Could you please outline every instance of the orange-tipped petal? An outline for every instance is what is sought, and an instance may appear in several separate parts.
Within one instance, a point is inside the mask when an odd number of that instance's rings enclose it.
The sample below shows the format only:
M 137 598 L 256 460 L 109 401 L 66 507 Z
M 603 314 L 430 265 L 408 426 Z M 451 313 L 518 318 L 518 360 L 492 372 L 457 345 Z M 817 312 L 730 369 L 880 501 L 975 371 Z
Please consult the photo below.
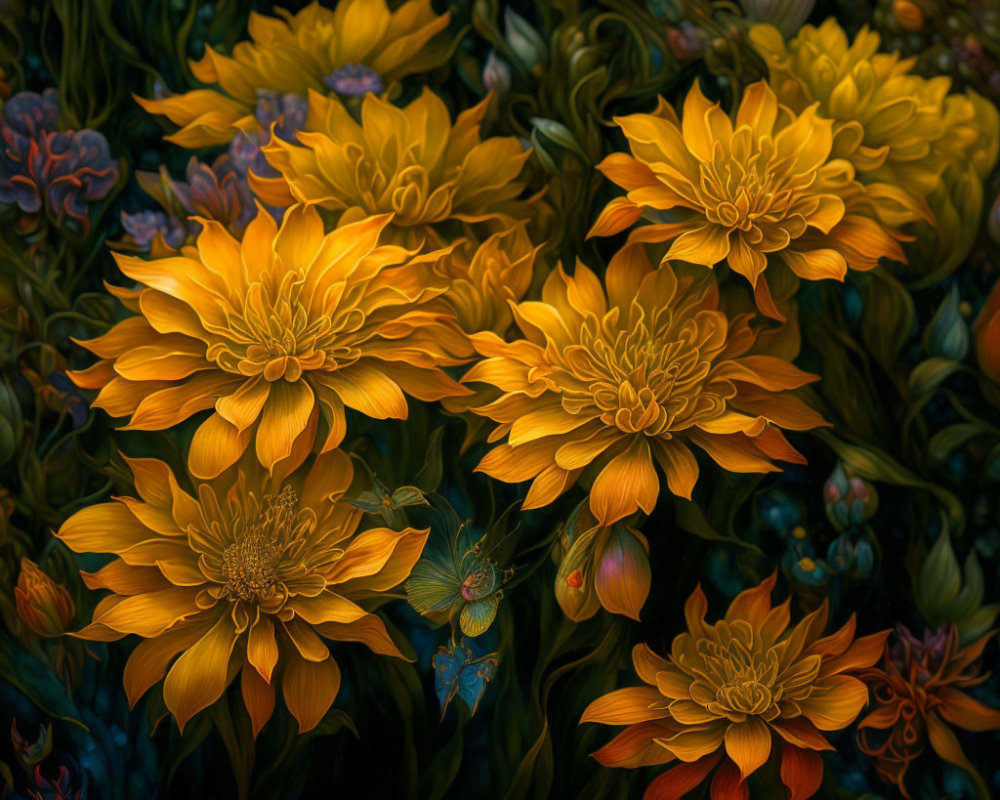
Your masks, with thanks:
M 582 715 L 580 722 L 597 722 L 610 725 L 626 725 L 658 719 L 670 716 L 665 708 L 650 708 L 655 704 L 659 704 L 663 699 L 657 690 L 646 685 L 615 690 L 591 702 Z

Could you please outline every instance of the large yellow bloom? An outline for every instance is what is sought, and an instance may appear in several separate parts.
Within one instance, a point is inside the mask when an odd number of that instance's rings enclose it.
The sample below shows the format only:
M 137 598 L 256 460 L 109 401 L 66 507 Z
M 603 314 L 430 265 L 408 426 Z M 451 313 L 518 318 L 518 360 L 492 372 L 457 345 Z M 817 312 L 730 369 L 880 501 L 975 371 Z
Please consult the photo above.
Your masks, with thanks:
M 72 374 L 79 387 L 102 389 L 94 404 L 116 417 L 131 417 L 128 430 L 163 430 L 206 408 L 215 410 L 196 431 L 189 452 L 189 470 L 199 478 L 213 478 L 235 463 L 253 441 L 258 460 L 269 469 L 286 459 L 299 464 L 315 445 L 321 452 L 337 446 L 345 436 L 345 405 L 373 418 L 407 418 L 406 394 L 428 401 L 469 393 L 444 373 L 441 366 L 459 364 L 469 349 L 449 307 L 437 297 L 446 287 L 429 284 L 425 262 L 437 254 L 413 258 L 404 248 L 377 244 L 390 216 L 372 217 L 325 234 L 316 209 L 296 207 L 287 211 L 279 230 L 269 214 L 261 210 L 238 242 L 218 223 L 206 220 L 196 247 L 185 247 L 180 256 L 149 260 L 115 254 L 122 273 L 143 285 L 138 291 L 114 290 L 136 314 L 98 338 L 82 344 L 103 359 L 90 369 Z
M 528 155 L 516 137 L 493 137 L 481 142 L 479 130 L 489 99 L 461 113 L 452 126 L 448 109 L 437 95 L 427 89 L 403 109 L 369 93 L 362 102 L 360 126 L 338 99 L 310 93 L 308 131 L 298 133 L 299 146 L 274 136 L 262 149 L 271 165 L 281 173 L 282 178 L 251 178 L 251 185 L 270 205 L 283 206 L 295 201 L 315 204 L 340 215 L 341 224 L 374 214 L 394 213 L 393 225 L 402 235 L 402 242 L 415 247 L 431 227 L 450 221 L 470 223 L 496 221 L 505 229 L 526 215 L 525 208 L 514 200 L 526 185 L 516 180 Z
M 734 123 L 718 104 L 709 103 L 695 83 L 685 99 L 682 122 L 662 97 L 655 113 L 615 118 L 629 141 L 631 155 L 619 153 L 608 156 L 597 168 L 628 192 L 604 208 L 589 235 L 612 235 L 644 218 L 653 223 L 633 230 L 629 242 L 673 242 L 663 260 L 682 260 L 711 267 L 723 261 L 753 284 L 760 310 L 779 319 L 765 276 L 770 254 L 779 257 L 797 276 L 810 280 L 826 278 L 843 279 L 847 269 L 871 269 L 882 256 L 906 260 L 893 232 L 880 223 L 871 199 L 854 177 L 854 168 L 845 160 L 830 160 L 833 141 L 832 122 L 819 118 L 813 106 L 798 115 L 779 105 L 771 88 L 762 81 L 747 87 Z M 895 197 L 892 187 L 878 187 L 880 191 Z
M 948 95 L 952 83 L 949 77 L 924 78 L 910 73 L 916 58 L 901 59 L 898 52 L 887 54 L 877 53 L 880 36 L 864 27 L 851 44 L 836 20 L 830 17 L 818 28 L 807 24 L 787 44 L 779 31 L 770 25 L 756 25 L 750 32 L 750 42 L 767 62 L 772 84 L 780 102 L 798 113 L 816 105 L 816 114 L 833 121 L 833 157 L 850 159 L 863 183 L 880 182 L 903 188 L 928 217 L 930 211 L 923 199 L 937 188 L 940 176 L 949 164 L 973 160 L 982 178 L 995 163 L 998 144 L 995 137 L 983 136 L 983 130 L 996 129 L 997 109 L 974 92 Z M 901 207 L 887 220 L 896 225 L 913 218 Z
M 718 292 L 713 273 L 697 269 L 697 278 L 677 275 L 669 263 L 654 272 L 639 245 L 619 253 L 607 268 L 606 289 L 591 271 L 579 262 L 571 278 L 559 267 L 545 281 L 541 302 L 524 302 L 514 307 L 515 320 L 525 338 L 508 343 L 490 331 L 472 335 L 474 346 L 484 358 L 467 372 L 462 382 L 487 384 L 503 392 L 497 400 L 472 410 L 500 424 L 489 440 L 508 439 L 485 456 L 476 469 L 505 482 L 533 481 L 523 508 L 536 508 L 552 502 L 586 471 L 593 480 L 589 506 L 601 525 L 609 525 L 640 508 L 651 514 L 660 490 L 653 459 L 660 464 L 672 493 L 689 499 L 700 470 L 688 444 L 696 445 L 727 470 L 739 472 L 777 471 L 770 458 L 803 463 L 803 458 L 786 440 L 779 428 L 805 430 L 826 423 L 799 399 L 778 393 L 816 380 L 783 359 L 751 353 L 756 337 L 746 313 L 730 319 L 718 308 Z
M 365 642 L 376 653 L 403 657 L 379 618 L 353 601 L 378 596 L 406 579 L 422 550 L 429 531 L 376 529 L 356 533 L 361 512 L 340 500 L 353 479 L 351 460 L 339 449 L 318 455 L 308 471 L 269 477 L 249 461 L 247 469 L 228 472 L 228 478 L 200 484 L 194 497 L 183 489 L 166 464 L 154 459 L 128 459 L 140 499 L 126 497 L 80 510 L 63 524 L 57 536 L 76 552 L 114 553 L 117 557 L 99 571 L 82 575 L 89 588 L 112 590 L 95 608 L 93 622 L 77 634 L 86 639 L 112 642 L 132 633 L 143 638 L 125 665 L 124 686 L 132 705 L 165 674 L 164 701 L 182 729 L 193 715 L 217 701 L 236 674 L 241 673 L 242 694 L 256 734 L 271 715 L 279 681 L 285 703 L 304 732 L 318 724 L 337 695 L 341 673 L 324 640 Z
M 342 82 L 357 87 L 357 92 L 341 89 L 346 94 L 363 94 L 365 89 L 378 92 L 390 81 L 437 66 L 448 56 L 446 42 L 427 43 L 448 25 L 451 14 L 435 15 L 430 0 L 410 0 L 392 12 L 384 0 L 340 0 L 332 11 L 315 1 L 294 16 L 284 9 L 275 9 L 281 20 L 251 12 L 248 29 L 253 41 L 236 44 L 231 57 L 220 54 L 207 45 L 204 58 L 190 67 L 200 82 L 217 85 L 218 89 L 200 89 L 160 100 L 136 99 L 149 112 L 163 114 L 184 128 L 166 139 L 185 147 L 193 148 L 228 143 L 240 129 L 260 129 L 254 114 L 259 90 L 304 96 L 308 90 L 336 91 Z
M 766 763 L 780 744 L 781 776 L 793 800 L 806 800 L 819 789 L 824 765 L 817 751 L 834 749 L 823 734 L 844 729 L 855 719 L 868 700 L 866 685 L 846 672 L 869 667 L 880 657 L 889 631 L 856 638 L 854 616 L 837 633 L 821 638 L 828 619 L 828 602 L 790 629 L 789 601 L 772 608 L 770 596 L 776 581 L 774 574 L 758 586 L 740 593 L 733 601 L 722 621 L 706 624 L 707 600 L 699 585 L 684 605 L 688 631 L 674 637 L 669 658 L 663 659 L 643 643 L 632 651 L 635 670 L 645 686 L 620 689 L 591 702 L 580 721 L 630 726 L 593 756 L 605 766 L 632 767 L 682 762 L 653 780 L 645 796 L 677 798 L 695 787 L 721 762 L 710 789 L 714 800 L 747 796 L 745 786 L 738 792 L 740 782 Z

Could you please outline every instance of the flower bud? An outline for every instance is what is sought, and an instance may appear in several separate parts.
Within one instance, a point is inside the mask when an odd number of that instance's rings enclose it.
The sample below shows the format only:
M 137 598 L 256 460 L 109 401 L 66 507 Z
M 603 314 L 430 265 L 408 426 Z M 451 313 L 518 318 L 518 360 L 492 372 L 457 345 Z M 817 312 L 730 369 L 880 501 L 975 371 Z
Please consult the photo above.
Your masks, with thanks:
M 595 583 L 596 594 L 601 604 L 606 610 L 638 620 L 640 611 L 649 593 L 651 582 L 651 571 L 646 549 L 640 533 L 622 525 L 616 525 L 597 556 Z
M 842 531 L 852 526 L 860 525 L 873 516 L 877 510 L 878 504 L 877 492 L 872 484 L 848 471 L 839 461 L 836 467 L 824 486 L 823 493 L 828 518 L 837 530 Z
M 39 635 L 52 637 L 62 635 L 69 627 L 75 610 L 73 602 L 66 589 L 43 572 L 29 558 L 21 558 L 21 571 L 14 591 L 17 610 L 23 622 L 33 631 Z
M 509 46 L 519 60 L 526 68 L 531 69 L 540 64 L 545 49 L 545 43 L 540 35 L 527 20 L 509 8 L 505 11 L 505 37 Z
M 703 53 L 705 48 L 705 37 L 701 30 L 688 20 L 684 20 L 675 28 L 669 28 L 667 32 L 667 42 L 672 55 L 676 60 L 681 62 L 693 60 L 700 57 Z
M 1000 384 L 1000 281 L 998 281 L 991 291 L 974 325 L 973 331 L 977 361 L 983 373 L 994 382 Z
M 511 73 L 508 64 L 494 52 L 490 51 L 482 70 L 482 81 L 486 90 L 495 92 L 499 95 L 505 94 L 511 88 Z
M 819 587 L 826 583 L 829 577 L 829 568 L 824 562 L 815 560 L 809 557 L 804 557 L 799 559 L 793 564 L 790 577 L 794 582 L 806 587 Z
M 599 538 L 606 538 L 607 529 L 593 528 L 577 536 L 563 557 L 556 575 L 554 590 L 557 601 L 566 616 L 577 623 L 595 615 L 600 607 L 600 601 L 597 596 L 594 583 L 595 561 L 595 550 Z
M 916 33 L 922 30 L 924 25 L 925 20 L 923 12 L 919 6 L 911 0 L 894 0 L 892 7 L 893 14 L 902 28 L 910 32 Z
M 865 539 L 861 539 L 855 547 L 854 572 L 857 577 L 866 577 L 870 576 L 874 568 L 875 562 L 875 556 L 874 551 L 870 543 Z
M 959 310 L 960 298 L 957 285 L 953 285 L 951 289 L 932 319 L 925 333 L 925 346 L 929 355 L 961 362 L 968 352 L 969 336 L 967 325 Z

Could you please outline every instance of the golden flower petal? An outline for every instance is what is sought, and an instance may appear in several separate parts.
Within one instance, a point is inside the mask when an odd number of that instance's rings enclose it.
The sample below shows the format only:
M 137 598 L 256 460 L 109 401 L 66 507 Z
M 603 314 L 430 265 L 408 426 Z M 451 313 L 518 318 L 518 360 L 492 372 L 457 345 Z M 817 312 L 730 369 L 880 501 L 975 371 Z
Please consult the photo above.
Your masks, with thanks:
M 728 725 L 726 721 L 720 720 L 714 723 L 685 728 L 676 734 L 656 741 L 673 753 L 679 759 L 686 762 L 693 762 L 713 753 L 722 745 Z
M 655 741 L 671 733 L 670 729 L 655 721 L 651 721 L 630 725 L 607 744 L 590 754 L 599 764 L 606 767 L 635 768 L 645 766 L 653 766 L 667 763 L 675 759 L 674 755 Z
M 340 670 L 335 660 L 331 657 L 319 662 L 313 662 L 292 656 L 284 672 L 282 682 L 282 692 L 286 705 L 298 723 L 298 733 L 305 733 L 318 725 L 334 701 L 339 690 L 341 679 Z
M 803 714 L 808 719 L 821 731 L 830 731 L 842 729 L 854 721 L 868 700 L 868 692 L 866 686 L 856 678 L 844 675 L 835 675 L 815 685 L 808 697 L 798 702 Z
M 771 733 L 766 723 L 757 717 L 748 717 L 744 723 L 732 723 L 727 727 L 724 737 L 726 752 L 739 769 L 743 780 L 767 761 L 771 751 Z
M 256 739 L 261 729 L 272 716 L 276 701 L 274 688 L 249 664 L 245 663 L 241 671 L 241 695 L 251 721 L 253 738 Z
M 379 616 L 369 613 L 351 622 L 327 622 L 317 625 L 318 632 L 327 638 L 337 641 L 359 642 L 366 645 L 374 653 L 396 657 L 412 662 L 416 657 L 406 657 L 401 651 L 387 631 L 385 624 Z
M 649 446 L 644 437 L 636 437 L 625 451 L 611 459 L 598 475 L 591 490 L 590 508 L 602 526 L 610 525 L 641 508 L 646 514 L 651 514 L 656 504 L 659 492 L 659 481 L 652 463 Z
M 278 647 L 273 622 L 266 616 L 260 616 L 249 628 L 247 640 L 246 656 L 248 662 L 265 682 L 270 683 L 272 674 L 279 657 Z
M 182 732 L 186 724 L 195 714 L 213 703 L 221 696 L 229 682 L 229 662 L 236 640 L 235 628 L 231 615 L 223 613 L 210 630 L 180 656 L 167 673 L 163 690 L 164 702 L 177 721 Z
M 130 655 L 124 669 L 123 682 L 130 708 L 134 708 L 138 701 L 148 689 L 163 678 L 170 663 L 177 654 L 186 650 L 205 636 L 213 625 L 210 621 L 191 621 L 175 627 L 152 639 L 148 639 L 139 643 Z
M 661 696 L 656 689 L 646 686 L 619 689 L 603 696 L 590 703 L 583 713 L 580 722 L 597 722 L 605 724 L 626 725 L 669 717 L 669 712 L 663 707 L 659 707 Z

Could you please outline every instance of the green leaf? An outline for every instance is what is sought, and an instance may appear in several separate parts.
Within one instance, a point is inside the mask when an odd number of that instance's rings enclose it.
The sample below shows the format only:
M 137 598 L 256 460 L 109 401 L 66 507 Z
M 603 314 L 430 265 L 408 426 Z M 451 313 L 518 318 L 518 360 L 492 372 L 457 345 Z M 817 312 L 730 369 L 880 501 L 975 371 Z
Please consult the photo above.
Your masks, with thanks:
M 87 726 L 81 721 L 79 713 L 73 701 L 68 695 L 65 687 L 52 671 L 40 660 L 23 650 L 12 637 L 0 630 L 0 676 L 14 686 L 42 711 L 51 717 L 73 723 L 89 733 Z
M 392 494 L 391 499 L 392 507 L 397 509 L 410 506 L 423 505 L 430 505 L 421 490 L 412 486 L 407 486 L 396 489 Z
M 532 145 L 532 151 L 543 169 L 550 174 L 555 174 L 559 172 L 559 167 L 551 155 L 545 149 L 540 142 L 537 129 L 533 129 L 530 138 Z
M 942 429 L 933 435 L 927 445 L 931 463 L 942 464 L 954 450 L 978 435 L 982 434 L 987 431 L 982 425 L 975 423 L 959 423 Z
M 442 443 L 445 430 L 444 426 L 440 426 L 431 433 L 427 446 L 427 454 L 423 466 L 414 478 L 414 483 L 416 488 L 426 493 L 430 493 L 436 491 L 442 479 L 443 471 L 443 464 Z
M 715 541 L 725 541 L 734 543 L 758 553 L 762 552 L 756 545 L 746 542 L 731 534 L 718 532 L 707 520 L 700 506 L 696 503 L 680 498 L 675 497 L 676 521 L 679 527 L 703 539 Z
M 957 559 L 951 545 L 949 532 L 946 525 L 941 531 L 934 545 L 928 553 L 920 570 L 919 585 L 915 587 L 915 598 L 918 609 L 927 622 L 935 626 L 947 621 L 945 617 L 948 607 L 959 594 L 962 588 L 962 578 Z
M 14 455 L 16 447 L 15 435 L 13 429 L 7 419 L 0 418 L 0 467 L 9 462 Z
M 534 116 L 530 121 L 534 128 L 551 141 L 579 156 L 584 164 L 590 164 L 589 159 L 586 154 L 569 129 L 564 125 L 554 120 Z
M 913 300 L 907 289 L 885 269 L 878 267 L 869 273 L 860 281 L 864 306 L 864 316 L 861 322 L 861 338 L 877 362 L 890 374 L 896 373 L 898 366 L 897 356 L 909 338 L 915 315 Z
M 343 729 L 347 729 L 354 737 L 355 739 L 360 741 L 360 735 L 352 718 L 343 709 L 332 709 L 325 715 L 323 719 L 314 730 L 316 735 L 332 735 Z
M 951 359 L 940 357 L 932 357 L 918 364 L 911 372 L 907 383 L 909 394 L 919 396 L 933 392 L 951 375 L 962 368 L 960 363 Z

